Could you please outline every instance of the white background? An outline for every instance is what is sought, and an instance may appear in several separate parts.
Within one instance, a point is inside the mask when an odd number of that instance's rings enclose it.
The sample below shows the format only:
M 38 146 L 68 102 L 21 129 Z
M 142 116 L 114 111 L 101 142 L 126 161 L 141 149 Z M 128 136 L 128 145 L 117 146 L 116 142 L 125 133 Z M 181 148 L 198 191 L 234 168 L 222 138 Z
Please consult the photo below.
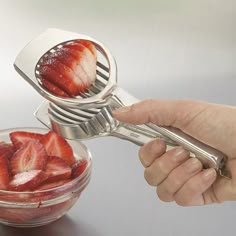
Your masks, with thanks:
M 15 0 L 8 1 L 0 0 L 0 61 L 1 65 L 0 120 L 0 129 L 27 126 L 42 126 L 33 116 L 35 110 L 44 99 L 40 96 L 14 71 L 13 63 L 16 56 L 26 43 L 48 28 L 52 27 L 89 35 L 104 43 L 111 51 L 115 57 L 118 65 L 118 75 L 119 85 L 140 99 L 149 98 L 198 99 L 212 102 L 236 105 L 236 68 L 235 64 L 236 42 L 236 8 L 234 0 L 154 0 L 138 1 L 132 0 L 122 1 L 96 0 L 92 1 L 72 0 L 43 0 L 39 1 Z M 94 163 L 93 178 L 88 188 L 74 208 L 69 212 L 68 216 L 51 225 L 37 229 L 25 230 L 16 229 L 0 226 L 0 236 L 32 235 L 36 236 L 45 234 L 51 236 L 79 235 L 84 236 L 130 236 L 179 235 L 183 236 L 214 235 L 235 235 L 236 227 L 236 202 L 204 207 L 183 208 L 172 204 L 166 204 L 157 199 L 154 189 L 148 186 L 143 179 L 143 169 L 137 158 L 138 148 L 133 144 L 113 138 L 103 138 L 84 142 L 90 149 L 93 155 Z

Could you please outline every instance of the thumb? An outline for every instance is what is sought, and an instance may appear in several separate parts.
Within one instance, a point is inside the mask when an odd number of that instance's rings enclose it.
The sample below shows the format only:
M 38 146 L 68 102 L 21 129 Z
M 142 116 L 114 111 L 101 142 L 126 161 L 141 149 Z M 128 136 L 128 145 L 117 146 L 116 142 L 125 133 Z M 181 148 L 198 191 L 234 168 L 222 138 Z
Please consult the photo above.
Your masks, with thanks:
M 113 112 L 113 116 L 117 119 L 122 122 L 134 124 L 139 125 L 137 124 L 141 124 L 152 123 L 161 126 L 171 126 L 182 129 L 190 122 L 208 106 L 208 104 L 203 102 L 198 101 L 180 100 L 168 100 L 148 99 L 150 100 L 145 100 L 127 107 L 123 107 L 118 109 Z

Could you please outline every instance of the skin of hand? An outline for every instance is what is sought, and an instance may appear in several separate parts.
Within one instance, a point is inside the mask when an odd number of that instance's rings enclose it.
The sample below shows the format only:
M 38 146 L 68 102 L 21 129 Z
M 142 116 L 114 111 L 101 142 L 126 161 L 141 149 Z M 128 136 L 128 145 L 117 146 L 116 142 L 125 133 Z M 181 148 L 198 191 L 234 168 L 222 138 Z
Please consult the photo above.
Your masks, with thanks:
M 174 201 L 181 206 L 198 206 L 236 200 L 236 107 L 209 103 L 199 101 L 181 100 L 165 100 L 149 99 L 130 106 L 119 108 L 113 112 L 113 116 L 118 120 L 126 123 L 135 124 L 143 124 L 152 123 L 161 126 L 170 126 L 178 128 L 195 138 L 219 150 L 228 156 L 227 165 L 228 170 L 231 172 L 232 178 L 228 178 L 217 176 L 216 171 L 211 168 L 203 170 L 201 162 L 195 158 L 189 158 L 189 153 L 181 147 L 176 147 L 170 150 L 166 151 L 166 144 L 162 141 L 157 139 L 150 142 L 141 147 L 139 151 L 140 160 L 145 168 L 144 176 L 149 185 L 156 187 L 158 197 L 165 202 L 170 202 Z

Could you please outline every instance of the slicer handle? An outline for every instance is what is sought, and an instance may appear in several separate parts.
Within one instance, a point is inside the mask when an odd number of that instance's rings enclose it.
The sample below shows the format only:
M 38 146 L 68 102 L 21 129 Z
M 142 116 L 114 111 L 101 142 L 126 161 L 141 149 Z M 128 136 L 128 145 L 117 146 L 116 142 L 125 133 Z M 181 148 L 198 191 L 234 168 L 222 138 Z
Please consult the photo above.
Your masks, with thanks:
M 197 158 L 201 161 L 204 167 L 210 167 L 214 168 L 218 171 L 220 172 L 224 167 L 225 169 L 225 165 L 227 158 L 227 156 L 223 153 L 216 149 L 200 141 L 185 133 L 179 129 L 172 127 L 160 127 L 152 124 L 148 124 L 148 128 L 149 127 L 155 130 L 159 133 L 175 142 L 176 144 L 181 146 L 183 147 L 191 153 Z
M 208 168 L 211 167 L 215 169 L 218 173 L 220 175 L 228 177 L 231 177 L 229 172 L 226 169 L 225 163 L 227 159 L 226 155 L 216 149 L 213 148 L 186 134 L 180 130 L 176 128 L 170 127 L 159 127 L 152 124 L 148 124 L 148 126 L 164 136 L 174 141 L 175 145 L 168 144 L 167 149 L 168 150 L 178 145 L 183 147 L 190 152 L 190 156 L 197 158 L 202 162 L 204 168 Z M 150 141 L 154 139 L 153 137 L 148 137 L 147 135 L 139 133 L 134 130 L 129 130 L 128 126 L 120 126 L 112 135 L 119 138 L 127 140 L 137 145 L 141 146 Z M 159 139 L 165 140 L 159 136 Z
M 199 159 L 202 163 L 205 168 L 211 167 L 215 169 L 221 175 L 230 177 L 230 173 L 226 171 L 226 166 L 227 156 L 223 153 L 216 149 L 196 139 L 185 133 L 179 129 L 172 127 L 162 127 L 152 124 L 144 124 L 152 131 L 156 131 L 159 135 L 159 137 L 163 136 L 163 140 L 165 137 L 167 141 L 169 140 L 172 142 L 167 143 L 172 146 L 176 146 L 178 145 L 183 147 L 190 152 L 190 155 Z M 118 87 L 114 93 L 114 98 L 118 99 L 124 106 L 130 105 L 135 103 L 139 101 L 139 100 L 128 93 L 124 90 Z M 141 145 L 147 142 L 148 137 L 142 136 L 132 137 L 127 133 L 128 140 L 137 144 Z

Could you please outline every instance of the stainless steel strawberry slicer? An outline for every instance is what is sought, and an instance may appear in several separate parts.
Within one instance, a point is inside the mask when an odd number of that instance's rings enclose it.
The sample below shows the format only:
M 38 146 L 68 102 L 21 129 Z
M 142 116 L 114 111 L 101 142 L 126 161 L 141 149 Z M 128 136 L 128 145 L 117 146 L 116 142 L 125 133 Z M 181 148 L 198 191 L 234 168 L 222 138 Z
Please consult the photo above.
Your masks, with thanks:
M 203 163 L 204 167 L 212 167 L 216 169 L 219 175 L 226 176 L 230 176 L 226 169 L 226 155 L 219 151 L 182 132 L 181 130 L 171 127 L 161 127 L 153 124 L 137 125 L 133 125 L 122 123 L 113 118 L 112 111 L 116 108 L 133 104 L 140 101 L 118 86 L 117 81 L 117 66 L 114 58 L 108 49 L 100 42 L 88 36 L 56 29 L 48 29 L 26 45 L 16 58 L 14 65 L 17 72 L 40 94 L 46 99 L 35 112 L 35 116 L 45 125 L 59 134 L 66 138 L 82 140 L 110 135 L 133 142 L 138 145 L 142 145 L 151 140 L 157 138 L 164 140 L 167 144 L 169 148 L 180 145 L 189 151 L 192 157 L 196 157 Z M 98 51 L 96 80 L 88 91 L 72 98 L 64 98 L 56 96 L 52 94 L 42 87 L 38 78 L 38 71 L 40 59 L 49 53 L 51 53 L 58 47 L 69 42 L 80 39 L 92 41 Z

